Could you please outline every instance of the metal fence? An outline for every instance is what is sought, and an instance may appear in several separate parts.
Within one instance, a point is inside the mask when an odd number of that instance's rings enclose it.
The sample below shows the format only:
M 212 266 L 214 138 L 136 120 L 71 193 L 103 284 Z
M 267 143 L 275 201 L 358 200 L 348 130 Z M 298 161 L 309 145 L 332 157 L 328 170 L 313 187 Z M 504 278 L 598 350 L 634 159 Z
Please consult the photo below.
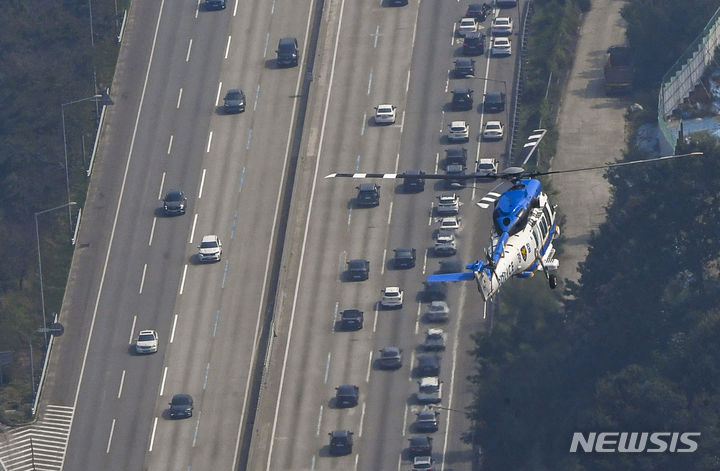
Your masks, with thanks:
M 700 81 L 707 68 L 713 61 L 715 51 L 720 42 L 720 8 L 718 8 L 703 30 L 663 77 L 658 98 L 658 121 L 661 134 L 665 142 L 661 142 L 661 147 L 668 149 L 674 149 L 678 133 L 678 128 L 669 125 L 668 121 L 674 111 L 690 94 L 693 89 Z

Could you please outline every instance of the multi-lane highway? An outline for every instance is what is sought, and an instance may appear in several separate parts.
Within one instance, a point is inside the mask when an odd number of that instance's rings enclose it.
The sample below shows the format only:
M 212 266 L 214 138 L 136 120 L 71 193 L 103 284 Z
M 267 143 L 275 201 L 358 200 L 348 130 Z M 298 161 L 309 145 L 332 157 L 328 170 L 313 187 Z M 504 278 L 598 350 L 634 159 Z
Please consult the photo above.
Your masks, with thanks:
M 109 112 L 84 214 L 61 318 L 68 332 L 56 341 L 41 406 L 67 410 L 69 441 L 60 443 L 65 469 L 147 470 L 238 469 L 250 438 L 248 469 L 403 469 L 411 465 L 405 450 L 418 403 L 413 399 L 418 383 L 411 370 L 427 325 L 421 319 L 427 308 L 419 294 L 426 275 L 437 269 L 439 259 L 429 249 L 436 224 L 431 208 L 444 184 L 428 182 L 422 194 L 406 195 L 394 181 L 382 181 L 380 206 L 370 209 L 354 208 L 355 182 L 323 180 L 323 175 L 336 171 L 435 170 L 442 165 L 449 121 L 462 118 L 470 123 L 469 168 L 477 156 L 506 159 L 506 141 L 482 143 L 476 138 L 486 117 L 480 105 L 485 90 L 511 92 L 515 58 L 476 57 L 476 78 L 453 79 L 449 72 L 462 44 L 453 29 L 468 3 L 413 1 L 406 7 L 390 8 L 377 1 L 325 0 L 313 70 L 305 62 L 316 1 L 229 2 L 226 11 L 202 11 L 194 1 L 134 5 L 112 92 L 116 104 Z M 470 284 L 449 289 L 448 349 L 442 354 L 443 395 L 440 430 L 434 434 L 433 453 L 439 465 L 470 470 L 471 450 L 460 438 L 469 426 L 461 410 L 473 397 L 464 378 L 472 373 L 470 333 L 482 327 L 486 309 Z M 488 238 L 489 218 L 470 204 L 490 188 L 489 184 L 459 190 L 463 205 L 458 258 L 468 262 L 480 256 Z M 299 111 L 306 111 L 289 219 L 280 220 L 296 122 Z M 275 44 L 281 36 L 297 36 L 301 47 L 300 68 L 278 69 L 274 61 Z M 216 233 L 223 241 L 223 260 L 211 265 L 197 265 L 194 255 L 201 236 Z M 354 431 L 356 444 L 350 457 L 328 458 L 327 433 L 340 427 Z M 168 219 L 158 211 L 163 193 L 180 187 L 189 197 L 188 214 Z M 372 365 L 378 349 L 391 344 L 403 348 L 404 366 L 396 371 L 378 371 Z M 193 418 L 169 421 L 166 411 L 171 396 L 182 391 L 195 397 Z M 244 88 L 248 107 L 242 115 L 222 115 L 216 108 L 228 88 Z M 353 409 L 330 408 L 335 386 L 352 382 L 360 386 L 360 403 Z M 161 340 L 158 354 L 146 356 L 133 355 L 133 340 L 140 329 L 157 329 Z M 365 311 L 365 328 L 355 332 L 337 332 L 334 324 L 339 310 L 353 308 Z M 395 311 L 376 310 L 382 286 L 398 285 L 406 291 L 404 307 Z M 342 273 L 350 258 L 368 258 L 371 263 L 368 282 L 344 283 Z M 449 111 L 450 89 L 467 86 L 475 90 L 475 109 L 465 112 Z M 418 266 L 409 270 L 393 270 L 391 249 L 402 246 L 417 248 Z M 392 126 L 375 126 L 372 117 L 375 105 L 388 102 L 398 106 L 398 121 Z M 288 224 L 277 292 L 271 284 L 276 239 L 283 224 Z M 267 303 L 275 306 L 269 352 L 258 347 Z M 265 363 L 260 402 L 251 424 L 253 368 Z M 300 110 L 300 90 L 307 71 L 313 78 L 307 110 Z M 493 114 L 509 129 L 508 112 Z M 519 24 L 517 10 L 500 10 Z
M 326 81 L 314 84 L 319 92 L 312 103 L 313 120 L 306 124 L 305 169 L 303 192 L 293 200 L 295 236 L 291 254 L 286 254 L 287 275 L 281 281 L 282 294 L 276 312 L 276 329 L 267 381 L 259 413 L 265 419 L 257 421 L 250 469 L 408 469 L 411 464 L 406 449 L 418 405 L 413 396 L 417 389 L 417 378 L 413 376 L 414 359 L 428 325 L 421 320 L 429 304 L 421 302 L 422 279 L 437 268 L 439 259 L 431 255 L 432 233 L 437 226 L 430 207 L 444 184 L 429 182 L 421 195 L 405 194 L 397 181 L 381 182 L 381 203 L 377 208 L 361 209 L 352 204 L 356 181 L 324 180 L 323 175 L 337 171 L 393 172 L 409 168 L 434 172 L 444 157 L 448 121 L 465 118 L 470 124 L 469 161 L 477 156 L 505 158 L 505 141 L 480 144 L 476 138 L 486 116 L 479 112 L 484 90 L 511 91 L 514 58 L 476 57 L 476 79 L 453 79 L 449 72 L 461 46 L 452 26 L 467 6 L 461 3 L 413 2 L 407 8 L 389 9 L 378 4 L 338 1 L 325 39 L 323 64 L 315 67 Z M 466 351 L 472 345 L 468 332 L 481 327 L 486 310 L 471 286 L 449 288 L 451 319 L 447 326 L 449 344 L 442 361 L 443 398 L 440 431 L 434 434 L 433 452 L 438 464 L 469 470 L 472 462 L 471 449 L 459 439 L 468 428 L 463 415 L 452 410 L 466 407 L 472 395 L 464 378 L 473 371 Z M 479 256 L 489 231 L 487 215 L 482 216 L 470 202 L 491 186 L 461 190 L 463 225 L 457 236 L 463 261 Z M 349 457 L 328 457 L 328 431 L 344 428 L 354 432 L 355 448 Z M 392 344 L 404 349 L 404 366 L 398 371 L 379 371 L 373 366 L 379 348 Z M 365 328 L 355 332 L 338 332 L 335 327 L 338 312 L 349 307 L 365 311 Z M 449 91 L 457 87 L 475 88 L 476 105 L 471 112 L 448 111 Z M 376 310 L 381 288 L 396 285 L 406 290 L 403 309 L 394 311 Z M 360 387 L 360 402 L 355 408 L 333 408 L 334 387 L 347 382 Z M 369 281 L 351 283 L 343 280 L 346 259 L 367 258 L 371 266 Z M 418 265 L 412 270 L 393 270 L 391 249 L 408 245 L 418 249 Z M 385 101 L 398 105 L 398 123 L 388 127 L 374 126 L 371 117 L 374 106 Z M 507 124 L 507 112 L 491 115 Z M 517 19 L 516 10 L 503 10 Z

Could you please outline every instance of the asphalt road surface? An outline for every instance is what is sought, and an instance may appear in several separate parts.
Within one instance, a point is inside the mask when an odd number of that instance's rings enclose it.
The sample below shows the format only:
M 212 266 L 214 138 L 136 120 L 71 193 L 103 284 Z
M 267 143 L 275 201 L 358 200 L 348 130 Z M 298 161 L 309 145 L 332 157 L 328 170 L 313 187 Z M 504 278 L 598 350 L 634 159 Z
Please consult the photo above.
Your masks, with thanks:
M 56 341 L 40 409 L 42 415 L 61 407 L 69 438 L 57 446 L 64 451 L 64 469 L 146 470 L 237 469 L 248 414 L 251 368 L 266 355 L 257 348 L 262 313 L 265 306 L 282 192 L 304 67 L 278 69 L 273 58 L 279 37 L 297 36 L 304 61 L 314 1 L 229 2 L 225 11 L 204 11 L 186 1 L 135 5 L 130 15 L 109 110 L 83 218 L 61 318 L 67 333 Z M 476 78 L 452 79 L 448 72 L 462 44 L 453 29 L 469 2 L 413 2 L 402 8 L 389 8 L 379 2 L 326 1 L 309 103 L 276 303 L 272 342 L 253 434 L 248 469 L 396 469 L 410 466 L 405 450 L 416 410 L 414 359 L 427 327 L 422 317 L 428 308 L 419 295 L 425 276 L 437 269 L 439 259 L 428 252 L 437 223 L 431 208 L 443 186 L 430 181 L 421 195 L 405 195 L 397 182 L 383 181 L 379 208 L 354 208 L 355 182 L 323 180 L 322 175 L 336 171 L 390 171 L 417 168 L 432 172 L 442 166 L 448 122 L 462 118 L 470 123 L 469 167 L 478 156 L 506 159 L 506 142 L 480 143 L 477 135 L 487 118 L 480 106 L 485 90 L 506 91 L 510 100 L 515 58 L 476 57 Z M 465 377 L 472 373 L 470 333 L 482 327 L 487 310 L 472 284 L 449 287 L 448 350 L 442 354 L 443 395 L 440 431 L 434 434 L 434 455 L 442 469 L 471 469 L 472 451 L 460 438 L 469 427 L 462 410 L 472 399 Z M 481 255 L 489 235 L 489 215 L 472 206 L 492 185 L 480 184 L 458 191 L 464 204 L 457 259 L 468 263 Z M 356 447 L 351 457 L 327 458 L 327 431 L 343 427 L 355 431 Z M 204 234 L 217 234 L 223 241 L 223 260 L 210 266 L 196 263 L 196 245 Z M 181 188 L 189 197 L 188 214 L 171 218 L 159 214 L 160 198 L 170 188 Z M 393 372 L 377 371 L 372 364 L 379 347 L 397 344 L 404 350 L 404 368 Z M 344 411 L 330 407 L 334 387 L 344 382 L 360 385 L 360 405 Z M 173 393 L 190 393 L 196 401 L 192 419 L 169 421 L 166 410 Z M 241 115 L 223 115 L 216 109 L 226 89 L 244 88 L 248 109 Z M 370 281 L 349 284 L 341 279 L 346 259 L 367 257 L 371 262 Z M 339 309 L 356 308 L 365 311 L 365 328 L 356 332 L 336 332 L 334 323 Z M 159 331 L 160 352 L 147 356 L 133 355 L 133 341 L 140 329 Z M 398 311 L 376 310 L 382 286 L 397 285 L 405 289 L 405 305 Z M 448 111 L 449 91 L 457 87 L 475 88 L 475 109 L 467 112 Z M 390 261 L 393 247 L 410 246 L 418 249 L 418 265 L 410 270 L 395 270 Z M 372 118 L 375 105 L 386 102 L 398 105 L 397 124 L 377 127 Z M 519 8 L 500 13 L 514 18 L 517 32 Z M 491 116 L 508 124 L 508 111 Z

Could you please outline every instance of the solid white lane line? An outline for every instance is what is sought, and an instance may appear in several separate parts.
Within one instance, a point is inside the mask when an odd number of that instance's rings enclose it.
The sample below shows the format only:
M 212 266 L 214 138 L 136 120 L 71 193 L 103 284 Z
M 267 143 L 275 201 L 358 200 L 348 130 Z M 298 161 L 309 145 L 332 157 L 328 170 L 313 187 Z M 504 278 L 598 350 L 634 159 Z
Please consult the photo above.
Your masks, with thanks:
M 365 112 L 363 115 L 361 129 L 361 136 L 364 136 L 365 128 L 367 119 L 367 115 Z
M 427 248 L 425 252 L 422 272 L 424 276 L 426 272 L 426 271 L 428 256 L 429 250 L 431 249 Z
M 369 353 L 367 369 L 366 374 L 366 383 L 369 383 L 369 379 L 372 365 L 372 359 L 373 353 L 372 349 Z
M 408 380 L 411 381 L 413 381 L 412 372 L 412 365 L 416 364 L 415 363 L 415 351 L 414 349 L 411 353 L 410 366 L 411 367 L 410 371 L 410 375 L 408 376 Z M 403 426 L 403 430 L 405 430 L 405 423 Z
M 436 152 L 435 168 L 434 172 L 437 173 L 438 173 L 439 163 L 439 152 Z
M 237 11 L 239 2 L 239 0 L 236 0 L 235 4 L 234 5 L 233 12 L 233 16 L 235 16 L 237 15 Z
M 154 234 L 155 224 L 156 226 L 157 217 L 153 217 L 153 222 L 151 228 L 150 236 L 148 244 L 150 247 L 152 244 Z
M 186 264 L 185 263 L 184 268 L 182 278 L 180 286 L 179 293 L 181 296 L 183 293 L 185 280 L 186 278 L 187 269 L 188 265 Z
M 224 289 L 226 281 L 227 274 L 228 272 L 229 260 L 226 260 L 225 263 L 224 271 L 223 276 L 221 283 L 221 289 Z
M 168 156 L 171 152 L 173 141 L 173 135 L 170 135 L 167 151 Z
M 213 134 L 213 131 L 210 131 L 207 144 L 206 153 L 209 153 L 210 151 Z
M 248 150 L 250 149 L 251 141 L 252 141 L 253 129 L 251 128 L 250 127 L 249 132 L 246 147 L 247 151 Z
M 323 414 L 323 405 L 321 404 L 320 406 L 317 424 L 316 431 L 316 436 L 319 436 L 321 425 L 322 418 Z
M 204 392 L 206 390 L 209 374 L 210 363 L 208 362 L 206 366 L 206 369 L 204 381 L 202 389 L 203 389 Z
M 216 336 L 217 327 L 219 323 L 220 314 L 220 310 L 217 310 L 216 312 L 216 316 L 213 329 L 213 333 L 212 335 L 214 339 Z
M 260 87 L 260 83 L 258 83 L 256 90 L 256 94 L 253 107 L 253 111 L 255 111 L 258 103 L 259 97 Z
M 403 110 L 401 122 L 400 128 L 400 132 L 402 133 L 404 129 L 405 114 L 405 110 Z
M 174 317 L 172 329 L 170 338 L 169 343 L 172 343 L 174 339 L 175 333 L 176 328 L 178 319 L 178 314 L 175 314 Z
M 179 90 L 178 98 L 177 100 L 176 109 L 179 109 L 181 102 L 181 101 L 183 90 L 182 86 Z
M 137 315 L 134 315 L 131 327 L 129 339 L 128 343 L 129 345 L 133 342 L 135 326 L 136 326 Z
M 224 58 L 226 59 L 228 58 L 229 50 L 231 42 L 231 35 L 228 36 L 228 38 L 225 53 Z
M 273 15 L 275 10 L 275 6 L 276 0 L 273 0 L 271 7 L 271 15 Z
M 246 171 L 246 167 L 243 167 L 240 178 L 240 180 L 238 188 L 238 192 L 239 194 L 242 190 L 242 188 L 244 181 Z
M 407 75 L 405 91 L 407 93 L 409 89 L 410 78 L 411 74 L 411 70 L 409 68 Z
M 116 420 L 117 419 L 113 418 L 111 426 L 110 432 L 106 449 L 106 454 L 109 454 L 110 449 L 113 436 Z
M 396 175 L 398 172 L 399 164 L 399 160 L 400 156 L 399 151 L 396 155 L 396 156 L 394 171 Z
M 190 55 L 193 41 L 192 37 L 189 41 L 188 47 L 186 55 L 186 62 L 189 62 Z
M 336 302 L 335 305 L 334 311 L 332 324 L 331 329 L 331 331 L 334 331 L 334 326 L 336 325 L 337 321 L 337 316 L 339 312 L 339 302 Z
M 188 240 L 188 244 L 192 244 L 195 237 L 195 227 L 197 224 L 198 213 L 195 213 L 195 217 L 193 217 L 192 229 L 190 229 L 190 240 Z
M 381 275 L 384 274 L 386 261 L 387 249 L 383 249 L 383 254 L 381 268 Z
M 324 379 L 324 383 L 327 384 L 328 377 L 329 373 L 329 369 L 331 360 L 331 352 L 328 352 L 326 363 Z
M 356 453 L 355 456 L 354 471 L 357 471 L 359 458 L 359 453 Z
M 420 303 L 419 302 L 416 315 L 415 328 L 415 334 L 417 335 L 419 331 L 419 327 L 421 312 L 422 304 Z
M 158 194 L 158 200 L 161 200 L 163 191 L 164 183 L 166 175 L 166 172 L 163 171 L 162 175 L 161 180 L 160 186 Z
M 117 396 L 118 400 L 121 397 L 126 371 L 127 370 L 123 370 L 122 373 L 118 391 Z
M 374 37 L 375 35 L 374 42 L 374 48 L 377 48 L 378 37 L 379 35 L 379 30 L 380 26 L 378 24 L 376 27 L 376 31 Z
M 444 130 L 444 111 L 445 110 L 441 111 L 441 119 L 440 128 L 440 132 L 441 134 Z
M 141 280 L 139 291 L 139 294 L 142 294 L 144 284 L 145 276 L 146 276 L 147 264 L 144 264 Z
M 206 176 L 206 168 L 204 168 L 203 171 L 198 195 L 198 199 L 201 199 L 203 191 L 205 178 Z
M 195 18 L 197 19 L 199 10 L 200 8 L 200 4 L 201 0 L 197 0 L 197 2 L 195 14 Z
M 157 415 L 154 419 L 153 424 L 151 435 L 150 439 L 148 452 L 152 452 L 153 448 L 155 434 L 158 420 L 158 419 Z
M 367 403 L 363 402 L 362 407 L 360 422 L 359 428 L 359 432 L 358 436 L 362 438 L 363 427 L 365 414 L 366 408 L 366 404 Z
M 373 333 L 375 333 L 377 328 L 378 316 L 378 309 L 374 309 L 374 314 L 373 329 Z
M 453 28 L 451 37 L 450 42 L 451 47 L 453 45 L 454 45 L 455 36 L 456 32 L 456 24 L 453 24 Z
M 168 368 L 166 365 L 164 368 L 159 395 L 160 396 L 162 397 L 164 394 L 164 390 L 167 374 Z
M 216 93 L 216 97 L 215 106 L 217 107 L 219 104 L 219 100 L 221 95 L 222 87 L 222 81 L 220 81 L 218 85 L 218 88 Z

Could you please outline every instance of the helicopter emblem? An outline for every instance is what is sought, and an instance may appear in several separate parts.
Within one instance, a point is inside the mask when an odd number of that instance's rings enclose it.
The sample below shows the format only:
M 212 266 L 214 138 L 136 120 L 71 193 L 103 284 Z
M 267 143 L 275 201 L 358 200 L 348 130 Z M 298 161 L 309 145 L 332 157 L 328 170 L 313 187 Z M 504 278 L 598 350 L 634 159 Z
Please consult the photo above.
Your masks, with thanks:
M 485 260 L 477 260 L 465 266 L 468 272 L 429 274 L 428 282 L 476 281 L 478 290 L 485 301 L 493 297 L 507 280 L 513 277 L 522 278 L 533 277 L 538 270 L 545 275 L 552 290 L 557 287 L 557 277 L 554 273 L 559 267 L 559 260 L 555 258 L 554 241 L 560 236 L 560 227 L 557 221 L 556 205 L 551 204 L 548 196 L 542 190 L 541 182 L 534 177 L 546 175 L 604 169 L 688 157 L 702 156 L 702 152 L 692 152 L 686 154 L 670 155 L 635 161 L 618 162 L 597 166 L 564 170 L 538 171 L 526 171 L 520 167 L 509 167 L 497 173 L 478 172 L 460 175 L 428 174 L 416 171 L 393 174 L 371 173 L 333 173 L 324 178 L 389 179 L 417 178 L 419 173 L 424 179 L 449 180 L 483 180 L 494 179 L 503 181 L 481 198 L 477 205 L 485 210 L 493 205 L 493 222 L 490 245 L 485 252 Z M 527 161 L 536 150 L 546 132 L 545 128 L 533 131 L 523 147 L 523 162 Z

